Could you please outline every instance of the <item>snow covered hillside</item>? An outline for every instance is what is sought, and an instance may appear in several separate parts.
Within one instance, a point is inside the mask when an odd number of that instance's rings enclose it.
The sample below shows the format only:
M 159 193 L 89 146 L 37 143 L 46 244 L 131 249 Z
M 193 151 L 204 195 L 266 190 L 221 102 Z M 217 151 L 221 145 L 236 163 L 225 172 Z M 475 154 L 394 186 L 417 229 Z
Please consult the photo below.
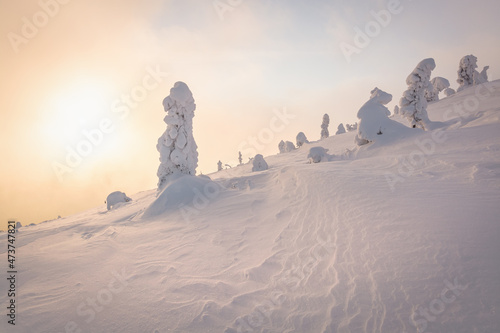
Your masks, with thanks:
M 500 332 L 500 326 L 500 103 L 500 80 L 477 88 L 473 87 L 429 105 L 428 112 L 434 131 L 416 130 L 395 141 L 386 140 L 358 147 L 354 144 L 355 131 L 305 144 L 295 151 L 266 157 L 269 170 L 253 172 L 251 163 L 209 175 L 211 179 L 181 177 L 169 185 L 156 202 L 156 189 L 131 195 L 132 200 L 107 212 L 105 205 L 80 214 L 20 229 L 16 235 L 18 274 L 17 316 L 15 328 L 8 324 L 5 315 L 0 324 L 0 332 L 365 332 Z M 308 164 L 309 148 L 319 146 L 328 149 L 329 161 Z M 7 239 L 2 233 L 0 244 L 1 257 L 6 259 Z M 1 292 L 0 300 L 6 314 L 7 292 Z M 399 115 L 394 120 L 407 124 Z

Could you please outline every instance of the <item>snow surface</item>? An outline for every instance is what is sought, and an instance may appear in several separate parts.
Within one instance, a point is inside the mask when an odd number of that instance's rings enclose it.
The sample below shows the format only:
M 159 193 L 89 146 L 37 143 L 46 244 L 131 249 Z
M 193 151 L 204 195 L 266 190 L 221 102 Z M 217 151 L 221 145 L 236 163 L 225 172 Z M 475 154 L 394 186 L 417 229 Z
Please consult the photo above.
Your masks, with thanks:
M 500 326 L 500 241 L 500 81 L 494 81 L 479 96 L 473 87 L 430 105 L 428 109 L 430 120 L 444 122 L 438 131 L 413 130 L 413 136 L 356 147 L 353 132 L 310 143 L 309 147 L 322 146 L 335 156 L 327 163 L 307 164 L 308 148 L 266 157 L 270 169 L 256 173 L 251 172 L 252 164 L 247 164 L 215 173 L 210 178 L 186 176 L 171 181 L 157 198 L 156 189 L 135 194 L 128 204 L 108 212 L 105 205 L 79 214 L 36 225 L 23 226 L 15 236 L 18 263 L 17 296 L 18 314 L 14 330 L 4 316 L 0 323 L 0 332 L 137 332 L 398 332 L 437 332 L 500 332 Z M 4 232 L 0 239 L 1 257 L 6 258 L 7 240 Z M 1 292 L 0 303 L 5 305 L 8 300 L 6 292 Z M 475 99 L 474 107 L 455 108 Z M 406 122 L 401 116 L 394 116 L 394 120 Z

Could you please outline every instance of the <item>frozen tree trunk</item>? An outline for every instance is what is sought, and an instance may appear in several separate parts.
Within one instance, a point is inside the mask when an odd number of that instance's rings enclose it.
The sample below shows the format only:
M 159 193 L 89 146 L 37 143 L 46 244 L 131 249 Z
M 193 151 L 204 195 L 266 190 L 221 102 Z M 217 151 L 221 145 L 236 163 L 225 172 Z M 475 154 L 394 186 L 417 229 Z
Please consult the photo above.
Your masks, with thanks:
M 324 114 L 321 126 L 321 139 L 324 139 L 329 137 L 329 132 L 328 128 L 329 124 L 329 118 L 328 114 Z
M 170 91 L 170 95 L 163 100 L 164 111 L 168 112 L 164 120 L 167 125 L 167 129 L 158 140 L 157 149 L 160 154 L 160 164 L 157 175 L 159 179 L 158 184 L 158 190 L 162 190 L 170 176 L 182 174 L 187 175 L 195 175 L 198 159 L 197 146 L 193 137 L 192 122 L 196 106 L 191 92 L 186 84 L 182 82 L 176 82 Z
M 425 91 L 431 89 L 430 77 L 432 70 L 436 67 L 434 60 L 435 59 L 429 58 L 421 61 L 407 78 L 406 81 L 408 88 L 404 93 L 399 103 L 400 107 L 400 113 L 407 118 L 410 123 L 411 127 L 418 127 L 425 130 L 430 121 L 429 121 L 426 108 L 427 108 L 427 100 L 425 96 Z

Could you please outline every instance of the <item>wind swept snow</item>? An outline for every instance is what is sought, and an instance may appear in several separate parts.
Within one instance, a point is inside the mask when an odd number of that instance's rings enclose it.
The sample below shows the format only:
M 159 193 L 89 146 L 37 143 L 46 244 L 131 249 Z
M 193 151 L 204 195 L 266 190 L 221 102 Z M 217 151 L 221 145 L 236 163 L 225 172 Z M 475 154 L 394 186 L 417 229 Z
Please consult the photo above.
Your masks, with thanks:
M 500 331 L 500 267 L 497 262 L 500 251 L 500 81 L 470 88 L 428 106 L 429 119 L 444 124 L 439 130 L 429 131 L 407 128 L 411 135 L 359 147 L 354 144 L 355 131 L 309 143 L 307 148 L 265 157 L 272 169 L 252 173 L 251 163 L 218 172 L 206 177 L 183 176 L 171 179 L 160 194 L 155 190 L 138 193 L 127 204 L 107 212 L 104 205 L 80 214 L 20 229 L 16 236 L 19 264 L 17 332 L 226 332 L 494 332 Z M 321 146 L 333 156 L 322 163 L 307 163 L 308 149 Z M 7 239 L 3 233 L 0 243 L 1 255 L 6 259 Z M 1 320 L 0 331 L 8 332 L 7 320 Z M 0 303 L 7 304 L 7 293 L 0 293 Z M 406 122 L 399 114 L 393 121 Z

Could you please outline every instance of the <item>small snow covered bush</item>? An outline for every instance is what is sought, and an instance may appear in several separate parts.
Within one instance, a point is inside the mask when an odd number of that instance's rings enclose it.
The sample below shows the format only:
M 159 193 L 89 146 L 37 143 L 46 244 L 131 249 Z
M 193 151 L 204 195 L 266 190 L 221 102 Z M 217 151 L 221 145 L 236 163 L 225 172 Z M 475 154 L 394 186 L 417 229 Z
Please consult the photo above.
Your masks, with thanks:
M 346 133 L 346 131 L 343 124 L 341 122 L 338 126 L 337 131 L 335 134 L 336 135 L 342 134 Z
M 351 125 L 352 124 L 346 124 L 346 126 L 345 126 L 347 131 L 349 132 L 354 131 L 356 131 L 358 127 L 358 123 L 357 122 Z
M 261 171 L 266 170 L 268 169 L 268 165 L 266 161 L 264 160 L 263 155 L 259 154 L 258 154 L 254 157 L 253 162 L 253 166 L 252 171 Z
M 404 93 L 399 103 L 400 107 L 400 113 L 407 118 L 411 125 L 411 127 L 417 127 L 425 129 L 429 122 L 430 122 L 427 115 L 427 100 L 425 97 L 425 91 L 431 89 L 430 76 L 432 70 L 436 67 L 434 59 L 430 58 L 421 61 L 407 78 L 406 81 L 408 88 Z
M 467 55 L 461 59 L 459 64 L 459 68 L 457 72 L 458 76 L 457 82 L 459 85 L 457 92 L 472 86 L 488 82 L 487 70 L 489 69 L 489 66 L 485 66 L 480 74 L 476 69 L 477 67 L 477 58 L 473 55 Z
M 158 140 L 157 149 L 160 154 L 160 165 L 157 174 L 159 179 L 158 184 L 158 190 L 162 190 L 166 183 L 169 176 L 175 174 L 195 175 L 198 159 L 197 146 L 194 139 L 192 131 L 192 121 L 196 107 L 191 91 L 185 83 L 181 82 L 176 82 L 170 91 L 170 95 L 163 100 L 164 109 L 167 113 L 164 121 L 167 125 L 167 129 Z
M 328 128 L 329 124 L 329 116 L 328 114 L 324 114 L 321 126 L 321 139 L 328 138 L 329 136 L 329 132 Z
M 450 88 L 446 88 L 443 92 L 445 95 L 446 96 L 448 97 L 456 93 L 456 91 L 454 89 Z
M 117 191 L 110 193 L 107 197 L 106 201 L 107 205 L 107 210 L 109 210 L 119 203 L 121 203 L 128 202 L 132 200 L 131 198 L 127 197 L 125 193 L 120 191 Z
M 310 148 L 308 156 L 307 156 L 311 164 L 312 163 L 318 163 L 328 159 L 327 151 L 329 150 L 322 147 L 312 147 L 314 148 Z
M 299 132 L 296 137 L 296 143 L 297 147 L 301 147 L 304 143 L 309 143 L 309 142 L 306 137 L 304 133 L 303 132 Z

